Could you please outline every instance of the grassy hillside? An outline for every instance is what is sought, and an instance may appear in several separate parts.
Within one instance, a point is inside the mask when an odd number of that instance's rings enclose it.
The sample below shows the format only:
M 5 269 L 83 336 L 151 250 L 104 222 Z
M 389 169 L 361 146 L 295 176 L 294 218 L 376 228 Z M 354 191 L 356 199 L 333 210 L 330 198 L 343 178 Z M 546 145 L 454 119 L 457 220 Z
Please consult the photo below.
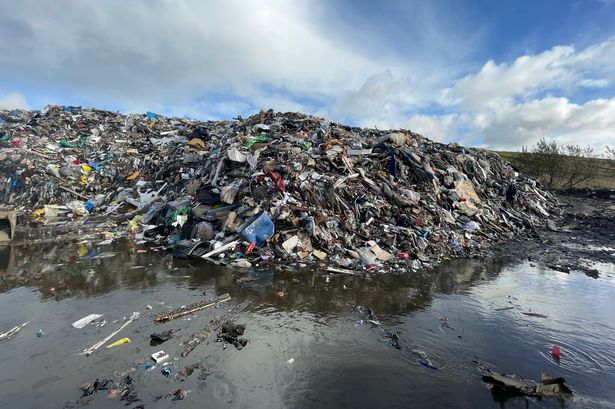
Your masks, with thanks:
M 585 188 L 608 189 L 615 190 L 615 161 L 606 159 L 588 159 L 586 160 L 596 166 L 597 170 L 596 175 L 592 178 L 574 187 L 581 188 Z M 504 159 L 508 161 L 522 171 L 525 171 L 524 167 L 525 163 L 524 158 L 527 155 L 531 155 L 531 153 L 514 152 L 498 151 L 497 153 Z

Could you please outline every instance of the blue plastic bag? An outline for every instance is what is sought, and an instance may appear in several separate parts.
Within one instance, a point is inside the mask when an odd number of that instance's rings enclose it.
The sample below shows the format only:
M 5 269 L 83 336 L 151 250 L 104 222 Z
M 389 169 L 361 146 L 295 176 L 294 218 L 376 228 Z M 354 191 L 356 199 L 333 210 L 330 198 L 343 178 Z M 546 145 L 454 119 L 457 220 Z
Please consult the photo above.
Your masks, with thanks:
M 274 224 L 265 211 L 261 211 L 251 219 L 247 226 L 242 229 L 241 234 L 249 243 L 256 242 L 256 245 L 260 247 L 264 245 L 265 241 L 275 233 L 275 226 Z

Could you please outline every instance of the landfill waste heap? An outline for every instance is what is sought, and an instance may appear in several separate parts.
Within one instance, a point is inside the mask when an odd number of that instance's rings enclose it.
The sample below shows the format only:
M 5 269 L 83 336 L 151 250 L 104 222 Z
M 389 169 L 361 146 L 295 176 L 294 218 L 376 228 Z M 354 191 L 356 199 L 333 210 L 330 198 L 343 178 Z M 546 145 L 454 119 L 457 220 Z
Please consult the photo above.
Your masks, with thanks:
M 535 227 L 546 223 L 557 208 L 557 199 L 491 151 L 435 142 L 413 132 L 356 128 L 298 113 L 278 113 L 263 111 L 250 117 L 223 121 L 203 121 L 164 117 L 153 113 L 129 115 L 71 106 L 49 106 L 40 111 L 0 111 L 0 203 L 16 206 L 19 225 L 42 223 L 48 226 L 106 226 L 110 238 L 128 237 L 139 242 L 163 243 L 178 257 L 198 257 L 243 268 L 268 262 L 321 266 L 337 272 L 374 271 L 409 271 L 447 258 L 470 255 L 519 235 L 531 235 Z

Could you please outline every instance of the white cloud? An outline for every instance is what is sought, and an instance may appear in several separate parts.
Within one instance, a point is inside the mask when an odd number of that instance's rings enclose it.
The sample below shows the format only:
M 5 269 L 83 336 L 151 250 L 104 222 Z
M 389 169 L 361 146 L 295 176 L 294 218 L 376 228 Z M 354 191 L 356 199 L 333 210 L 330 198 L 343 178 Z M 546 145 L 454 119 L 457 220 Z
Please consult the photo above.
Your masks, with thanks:
M 517 149 L 523 145 L 532 145 L 542 137 L 553 138 L 563 143 L 582 144 L 588 143 L 598 147 L 615 140 L 615 99 L 593 99 L 579 104 L 570 99 L 581 94 L 589 88 L 608 90 L 615 82 L 615 39 L 607 41 L 576 52 L 573 46 L 559 46 L 535 55 L 526 55 L 519 57 L 511 64 L 497 64 L 493 61 L 488 61 L 479 72 L 462 78 L 446 91 L 443 105 L 458 110 L 457 129 L 468 124 L 471 133 L 486 146 L 494 148 Z M 448 128 L 456 129 L 454 124 Z
M 465 120 L 459 114 L 453 113 L 455 114 L 439 115 L 414 115 L 408 119 L 407 124 L 406 122 L 408 128 L 423 135 L 427 136 L 431 139 L 441 142 L 451 142 L 451 135 L 455 134 L 461 124 Z
M 432 78 L 427 77 L 418 81 L 410 77 L 395 76 L 390 70 L 373 76 L 355 91 L 342 94 L 333 107 L 335 114 L 356 115 L 360 125 L 388 128 L 406 127 L 436 140 L 444 142 L 456 141 L 502 149 L 517 149 L 524 145 L 532 145 L 542 137 L 558 139 L 561 143 L 582 144 L 590 143 L 598 148 L 615 140 L 615 99 L 595 99 L 576 104 L 569 96 L 590 89 L 606 89 L 615 83 L 615 39 L 577 51 L 571 46 L 558 46 L 535 55 L 520 56 L 510 64 L 488 61 L 478 72 L 458 78 L 451 86 L 440 91 L 438 87 L 443 81 L 431 82 Z M 427 108 L 447 110 L 448 114 L 407 114 L 414 109 Z
M 451 19 L 429 5 L 405 5 L 404 12 L 417 14 L 420 18 L 412 25 L 411 38 L 405 39 L 413 55 L 412 59 L 391 50 L 376 50 L 369 40 L 373 30 L 360 30 L 365 41 L 338 34 L 355 30 L 343 21 L 332 25 L 330 7 L 307 0 L 254 2 L 234 0 L 219 2 L 191 0 L 174 0 L 82 2 L 59 0 L 48 4 L 33 0 L 24 0 L 13 4 L 0 1 L 0 38 L 7 40 L 0 42 L 0 79 L 32 84 L 44 95 L 60 95 L 66 101 L 91 101 L 100 106 L 114 106 L 126 110 L 143 107 L 173 113 L 184 107 L 189 113 L 203 109 L 202 117 L 213 111 L 199 102 L 204 100 L 231 99 L 229 107 L 247 102 L 249 109 L 267 108 L 324 112 L 328 116 L 363 124 L 388 123 L 403 119 L 406 112 L 430 103 L 434 98 L 433 88 L 456 74 L 455 62 L 464 57 L 480 39 L 480 33 L 464 26 L 463 37 L 446 23 Z M 44 99 L 39 104 L 59 101 Z M 429 60 L 430 68 L 421 64 Z
M 517 149 L 524 145 L 531 145 L 541 138 L 556 139 L 561 143 L 586 145 L 590 144 L 598 148 L 610 143 L 615 139 L 615 98 L 609 99 L 598 99 L 589 101 L 584 104 L 576 104 L 563 97 L 548 97 L 541 99 L 532 100 L 525 103 L 504 105 L 490 111 L 488 115 L 481 113 L 476 115 L 474 123 L 476 131 L 484 135 L 484 145 L 491 147 L 510 149 Z
M 25 97 L 21 94 L 16 92 L 11 92 L 11 93 L 0 95 L 0 110 L 24 109 L 28 108 Z
M 336 100 L 332 108 L 333 115 L 344 117 L 357 118 L 360 124 L 366 126 L 378 125 L 396 118 L 399 108 L 416 106 L 417 98 L 407 91 L 411 78 L 399 78 L 394 76 L 390 69 L 377 74 L 369 77 L 359 88 L 342 93 Z
M 610 40 L 578 52 L 571 46 L 557 46 L 536 55 L 526 55 L 518 57 L 512 64 L 497 64 L 491 60 L 486 63 L 478 73 L 466 76 L 457 82 L 447 93 L 448 102 L 454 105 L 459 104 L 463 109 L 472 110 L 498 105 L 512 98 L 527 99 L 538 93 L 550 90 L 558 90 L 569 93 L 579 88 L 598 87 L 606 87 L 614 82 L 615 72 L 615 40 Z
M 361 121 L 378 121 L 395 119 L 400 111 L 422 106 L 431 98 L 425 97 L 425 84 L 420 85 L 410 76 L 395 76 L 391 70 L 387 69 L 366 79 L 360 87 L 343 93 L 337 98 L 332 108 L 334 114 L 340 116 L 348 116 L 357 118 Z
M 449 93 L 453 103 L 460 104 L 467 109 L 474 109 L 498 103 L 502 100 L 516 96 L 526 96 L 541 88 L 560 86 L 570 81 L 573 76 L 564 63 L 574 52 L 573 47 L 556 47 L 535 56 L 524 56 L 517 58 L 511 66 L 504 63 L 498 65 L 492 59 L 484 65 L 479 73 L 465 77 L 456 83 Z
M 144 2 L 128 2 L 117 0 L 101 2 L 79 2 L 60 0 L 49 4 L 31 0 L 26 0 L 13 4 L 0 2 L 0 36 L 11 41 L 0 41 L 0 74 L 5 77 L 26 80 L 37 79 L 40 83 L 71 90 L 74 96 L 95 99 L 123 105 L 138 105 L 144 103 L 186 104 L 206 93 L 232 93 L 246 99 L 269 93 L 269 85 L 297 93 L 317 93 L 331 96 L 360 85 L 367 76 L 387 68 L 329 38 L 310 22 L 314 14 L 308 1 L 300 0 L 289 2 L 274 1 L 260 2 L 229 1 L 217 2 L 155 0 Z

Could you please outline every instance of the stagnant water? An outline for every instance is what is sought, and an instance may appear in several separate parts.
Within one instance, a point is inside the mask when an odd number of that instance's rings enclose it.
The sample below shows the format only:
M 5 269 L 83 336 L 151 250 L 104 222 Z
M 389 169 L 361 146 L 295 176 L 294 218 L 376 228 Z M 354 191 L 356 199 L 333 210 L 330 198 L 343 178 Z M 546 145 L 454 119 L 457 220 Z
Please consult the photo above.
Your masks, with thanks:
M 165 408 L 410 408 L 560 408 L 615 407 L 615 270 L 613 264 L 600 264 L 601 277 L 597 280 L 578 273 L 566 274 L 542 268 L 525 261 L 495 259 L 447 262 L 435 271 L 399 275 L 339 276 L 310 271 L 282 271 L 265 267 L 260 271 L 238 271 L 204 263 L 173 260 L 165 253 L 150 249 L 145 252 L 127 241 L 104 246 L 74 243 L 0 247 L 0 333 L 29 320 L 27 327 L 0 344 L 0 393 L 3 408 L 60 408 L 64 407 L 121 408 L 126 403 L 101 391 L 80 400 L 80 386 L 97 378 L 118 381 L 130 373 L 140 400 L 126 407 Z M 505 372 L 540 380 L 541 369 L 564 378 L 575 393 L 571 400 L 516 398 L 507 400 L 493 395 L 481 379 L 472 360 L 482 361 Z M 178 358 L 186 338 L 207 326 L 210 320 L 247 299 L 252 303 L 233 319 L 246 325 L 247 346 L 242 351 L 215 341 L 215 333 L 185 358 Z M 162 324 L 153 323 L 154 314 L 229 292 L 233 299 L 217 309 L 212 308 Z M 198 369 L 183 382 L 162 375 L 160 367 L 146 369 L 150 354 L 162 349 L 170 355 L 174 373 L 189 364 L 202 363 L 208 376 L 203 380 Z M 111 340 L 129 336 L 132 342 L 112 349 L 101 348 L 89 358 L 78 353 L 118 328 L 136 310 L 142 316 Z M 69 324 L 90 313 L 104 314 L 106 326 L 75 329 Z M 169 329 L 179 330 L 174 338 L 159 346 L 150 346 L 150 333 Z M 352 307 L 358 305 L 371 307 L 381 326 L 374 325 Z M 173 401 L 166 394 L 180 388 L 189 392 L 183 400 Z M 395 348 L 386 333 L 397 333 L 401 349 Z M 555 344 L 561 347 L 561 359 L 555 359 L 550 351 Z M 426 356 L 435 369 L 419 364 Z M 527 316 L 523 312 L 543 313 L 546 317 Z

